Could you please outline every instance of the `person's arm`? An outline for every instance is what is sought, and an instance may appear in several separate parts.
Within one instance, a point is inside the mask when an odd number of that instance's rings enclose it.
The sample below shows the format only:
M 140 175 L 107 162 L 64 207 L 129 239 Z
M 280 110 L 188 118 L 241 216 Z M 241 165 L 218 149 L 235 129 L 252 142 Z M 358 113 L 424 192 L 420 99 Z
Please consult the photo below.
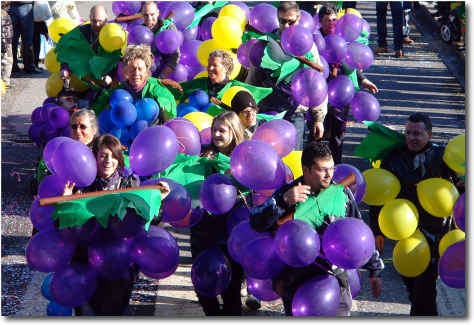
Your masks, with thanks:
M 384 268 L 384 264 L 379 255 L 378 251 L 375 248 L 371 258 L 362 268 L 369 271 L 369 283 L 373 297 L 378 298 L 380 295 L 382 287 L 382 283 L 381 274 Z
M 375 84 L 365 77 L 361 70 L 356 70 L 358 83 L 363 87 L 374 93 L 374 94 L 378 92 L 378 89 Z
M 60 68 L 60 70 L 59 75 L 61 79 L 66 79 L 70 74 L 70 69 L 67 63 L 61 63 Z
M 326 98 L 323 103 L 317 106 L 313 107 L 310 108 L 313 121 L 314 121 L 313 128 L 311 131 L 313 135 L 313 139 L 316 140 L 322 138 L 324 131 L 324 123 L 323 123 L 328 110 L 328 98 L 326 95 Z

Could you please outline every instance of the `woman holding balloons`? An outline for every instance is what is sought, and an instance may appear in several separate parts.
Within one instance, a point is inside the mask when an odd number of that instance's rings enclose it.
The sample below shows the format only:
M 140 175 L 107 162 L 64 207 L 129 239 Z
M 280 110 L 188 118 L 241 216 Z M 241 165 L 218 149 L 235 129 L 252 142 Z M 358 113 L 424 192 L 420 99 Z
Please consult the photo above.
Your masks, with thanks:
M 200 303 L 204 310 L 206 316 L 240 316 L 242 312 L 242 308 L 240 292 L 241 288 L 241 282 L 243 275 L 243 270 L 240 264 L 233 259 L 228 252 L 227 247 L 227 242 L 229 235 L 227 231 L 227 212 L 215 214 L 206 211 L 202 218 L 195 226 L 191 227 L 191 235 L 190 240 L 193 263 L 201 253 L 212 247 L 217 247 L 223 252 L 230 264 L 232 277 L 228 286 L 221 294 L 224 303 L 222 310 L 219 306 L 219 302 L 216 296 L 211 297 L 203 295 L 196 289 L 197 295 Z M 212 159 L 219 154 L 230 156 L 234 148 L 240 143 L 244 141 L 244 135 L 243 128 L 237 116 L 234 112 L 227 111 L 221 113 L 214 118 L 211 129 L 211 145 L 200 155 Z M 235 202 L 230 202 L 230 206 L 233 207 Z
M 133 175 L 127 176 L 122 175 L 124 164 L 122 153 L 122 145 L 118 139 L 111 135 L 106 135 L 98 137 L 93 141 L 92 150 L 97 162 L 97 176 L 93 183 L 87 187 L 79 190 L 79 192 L 92 192 L 134 187 L 138 187 L 140 182 Z M 136 275 L 136 269 L 132 266 L 130 266 L 126 275 L 109 279 L 103 278 L 99 276 L 96 289 L 91 298 L 83 305 L 75 308 L 75 312 L 76 316 L 115 316 L 126 315 L 128 312 L 128 306 Z M 77 245 L 73 256 L 70 262 L 81 263 L 90 263 L 88 257 L 89 243 L 82 245 Z M 169 193 L 169 185 L 163 181 L 158 184 L 163 186 L 161 193 L 162 201 Z M 68 182 L 64 189 L 63 195 L 69 195 L 73 194 L 74 185 Z M 161 221 L 161 214 L 151 221 L 151 224 L 156 225 Z

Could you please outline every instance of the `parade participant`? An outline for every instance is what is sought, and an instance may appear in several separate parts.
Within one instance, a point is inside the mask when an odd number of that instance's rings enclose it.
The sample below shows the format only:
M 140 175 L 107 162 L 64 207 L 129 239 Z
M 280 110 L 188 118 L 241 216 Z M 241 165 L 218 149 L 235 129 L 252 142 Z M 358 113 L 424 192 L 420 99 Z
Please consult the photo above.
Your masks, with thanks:
M 93 111 L 86 109 L 79 109 L 72 114 L 69 125 L 71 129 L 71 135 L 72 139 L 79 141 L 92 148 L 93 139 L 98 136 L 98 131 L 99 131 L 97 118 Z
M 296 210 L 296 203 L 304 202 L 311 196 L 317 196 L 335 182 L 332 179 L 335 167 L 331 152 L 328 146 L 319 142 L 310 142 L 303 151 L 301 161 L 303 172 L 303 176 L 275 191 L 262 205 L 251 209 L 250 224 L 253 229 L 260 232 L 274 231 L 277 222 Z M 336 267 L 320 255 L 313 263 L 305 267 L 296 268 L 288 265 L 272 280 L 274 289 L 279 292 L 282 298 L 286 315 L 292 315 L 292 300 L 297 289 L 306 281 L 316 276 L 326 274 L 332 274 L 337 278 L 341 288 L 341 297 L 336 316 L 348 316 L 352 305 L 352 300 L 348 284 L 348 276 L 347 271 Z M 345 216 L 325 215 L 319 225 L 314 228 L 321 237 L 328 225 L 341 217 L 349 217 L 362 219 L 355 200 L 349 189 L 345 187 L 344 192 L 347 198 L 345 205 Z M 375 299 L 380 295 L 382 282 L 380 277 L 383 263 L 378 256 L 378 252 L 374 249 L 374 254 L 364 267 L 370 271 L 370 286 Z
M 405 134 L 406 144 L 400 149 L 391 152 L 382 160 L 380 168 L 386 169 L 395 175 L 401 183 L 401 189 L 397 198 L 407 199 L 416 206 L 419 216 L 418 228 L 424 235 L 430 247 L 431 255 L 431 261 L 427 268 L 421 275 L 414 277 L 408 277 L 402 276 L 411 304 L 410 316 L 438 316 L 436 299 L 437 295 L 437 287 L 439 252 L 438 247 L 441 239 L 452 227 L 451 217 L 441 218 L 433 216 L 424 210 L 419 201 L 416 186 L 423 180 L 430 178 L 442 178 L 454 182 L 460 193 L 464 193 L 464 184 L 446 164 L 443 160 L 445 148 L 432 143 L 432 121 L 426 114 L 416 113 L 409 116 L 405 128 Z M 376 247 L 382 254 L 384 246 L 384 237 L 379 226 L 378 219 L 382 206 L 369 206 L 370 224 L 375 236 Z
M 158 79 L 151 77 L 150 69 L 153 61 L 153 55 L 150 50 L 150 47 L 146 45 L 129 45 L 126 50 L 123 59 L 123 69 L 126 80 L 118 86 L 107 91 L 101 95 L 91 108 L 98 115 L 107 108 L 110 95 L 115 91 L 119 89 L 125 89 L 132 95 L 134 102 L 143 98 L 150 98 L 156 100 L 160 108 L 160 114 L 153 124 L 160 124 L 172 118 L 176 117 L 176 101 L 166 86 L 175 87 L 170 89 L 175 89 L 179 93 L 181 88 L 179 84 L 169 79 Z
M 284 80 L 278 81 L 281 76 L 275 76 L 276 70 L 264 69 L 260 69 L 252 65 L 247 76 L 246 83 L 256 86 L 268 87 L 273 89 L 273 92 L 257 104 L 262 113 L 273 111 L 281 112 L 287 110 L 284 119 L 290 121 L 295 127 L 298 133 L 298 141 L 295 150 L 303 150 L 303 138 L 305 123 L 305 112 L 310 108 L 312 117 L 315 122 L 311 131 L 315 140 L 320 139 L 323 134 L 324 128 L 323 124 L 324 118 L 327 112 L 327 96 L 323 103 L 315 107 L 309 108 L 299 104 L 291 97 L 291 83 Z M 283 31 L 291 25 L 298 25 L 300 21 L 300 10 L 295 1 L 282 1 L 278 7 L 277 13 L 280 26 L 273 34 L 276 39 L 280 40 Z M 320 72 L 322 72 L 322 65 L 317 47 L 313 44 L 310 53 L 312 57 L 312 61 L 317 63 L 321 68 Z M 292 64 L 291 61 L 281 65 Z M 295 72 L 298 66 L 290 71 Z
M 77 92 L 76 92 L 72 90 L 62 90 L 57 94 L 57 99 L 59 106 L 66 108 L 71 115 L 76 111 L 80 109 L 81 108 L 87 108 L 88 102 L 84 100 L 80 100 L 78 96 Z
M 329 146 L 333 154 L 335 164 L 340 164 L 342 161 L 342 150 L 347 120 L 348 122 L 349 108 L 350 105 L 340 108 L 328 104 L 328 113 L 325 118 L 324 121 L 325 138 L 329 140 Z M 335 67 L 338 73 L 334 76 L 331 72 L 327 80 L 328 82 L 337 75 L 350 75 L 358 90 L 358 84 L 374 93 L 378 92 L 376 85 L 366 78 L 360 70 L 351 68 L 343 61 L 335 64 L 329 62 L 329 67 L 330 73 Z M 335 27 L 338 19 L 337 16 L 337 9 L 336 5 L 332 3 L 327 4 L 322 6 L 318 14 L 319 20 L 321 24 L 321 33 L 324 37 L 335 33 Z M 309 141 L 313 140 L 310 135 Z M 313 124 L 309 121 L 309 125 Z M 355 76 L 351 74 L 357 74 Z
M 202 218 L 195 226 L 191 227 L 190 241 L 193 262 L 199 254 L 208 248 L 213 247 L 218 247 L 223 252 L 230 263 L 232 276 L 230 284 L 227 288 L 221 295 L 223 302 L 223 306 L 221 310 L 217 297 L 207 297 L 202 295 L 197 292 L 198 299 L 207 317 L 208 316 L 240 316 L 242 312 L 242 306 L 240 293 L 243 274 L 242 266 L 231 257 L 227 249 L 227 243 L 229 235 L 227 231 L 227 214 L 221 215 L 216 215 L 205 212 Z M 215 157 L 220 153 L 226 156 L 230 156 L 234 148 L 240 143 L 244 141 L 243 127 L 237 116 L 234 112 L 227 111 L 221 113 L 214 118 L 211 129 L 211 145 L 200 155 L 211 159 Z
M 225 92 L 231 87 L 236 86 L 240 86 L 249 90 L 253 95 L 257 102 L 272 92 L 271 88 L 256 87 L 236 80 L 230 80 L 229 76 L 232 72 L 234 67 L 231 55 L 227 52 L 220 50 L 215 50 L 209 54 L 207 67 L 208 77 L 200 78 L 185 82 L 181 82 L 180 84 L 183 89 L 182 94 L 178 93 L 177 89 L 170 89 L 177 101 L 184 102 L 194 90 L 204 90 L 210 97 L 214 97 L 220 100 Z
M 244 127 L 244 131 L 247 139 L 250 139 L 258 127 L 263 124 L 266 120 L 257 118 L 258 108 L 254 98 L 249 92 L 245 91 L 239 91 L 234 97 L 231 102 L 231 110 L 237 114 L 240 120 Z
M 122 154 L 122 146 L 119 140 L 115 137 L 111 135 L 104 135 L 95 139 L 92 146 L 92 150 L 97 162 L 97 177 L 91 185 L 75 192 L 75 194 L 135 187 L 139 187 L 139 180 L 132 175 L 128 176 L 123 176 L 122 171 L 124 167 L 124 162 Z M 75 308 L 75 316 L 124 316 L 128 314 L 128 308 L 136 274 L 135 269 L 129 266 L 128 277 L 123 276 L 118 278 L 109 280 L 99 277 L 96 290 L 90 299 L 83 305 Z M 87 249 L 88 245 L 77 245 L 76 249 L 70 262 L 88 263 Z M 162 201 L 169 193 L 169 185 L 165 182 L 160 182 L 159 185 L 163 186 L 161 193 Z M 68 182 L 64 189 L 63 195 L 69 195 L 73 194 L 74 185 Z M 157 225 L 161 219 L 161 215 L 154 218 L 151 222 L 152 225 Z
M 155 36 L 161 30 L 160 26 L 163 26 L 163 20 L 159 16 L 160 12 L 157 5 L 155 1 L 148 1 L 143 4 L 141 12 L 143 17 L 144 22 L 143 26 L 148 27 L 153 33 Z M 161 56 L 164 62 L 164 67 L 157 79 L 163 79 L 168 77 L 170 73 L 174 70 L 178 63 L 180 58 L 179 46 L 173 53 L 169 54 L 165 54 L 161 53 L 157 50 L 152 54 Z M 169 29 L 178 32 L 176 27 L 172 22 L 164 29 Z

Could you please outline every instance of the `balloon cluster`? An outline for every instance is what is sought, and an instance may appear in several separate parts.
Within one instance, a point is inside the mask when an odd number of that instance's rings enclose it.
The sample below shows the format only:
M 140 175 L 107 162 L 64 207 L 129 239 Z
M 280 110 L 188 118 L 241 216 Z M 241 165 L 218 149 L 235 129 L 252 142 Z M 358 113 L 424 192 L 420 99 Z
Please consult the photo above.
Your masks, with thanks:
M 31 115 L 31 121 L 32 123 L 28 130 L 29 138 L 38 146 L 46 145 L 51 140 L 59 136 L 66 137 L 70 137 L 70 131 L 69 124 L 70 114 L 65 108 L 58 106 L 55 102 L 55 98 L 49 96 L 43 103 L 43 105 L 34 109 Z

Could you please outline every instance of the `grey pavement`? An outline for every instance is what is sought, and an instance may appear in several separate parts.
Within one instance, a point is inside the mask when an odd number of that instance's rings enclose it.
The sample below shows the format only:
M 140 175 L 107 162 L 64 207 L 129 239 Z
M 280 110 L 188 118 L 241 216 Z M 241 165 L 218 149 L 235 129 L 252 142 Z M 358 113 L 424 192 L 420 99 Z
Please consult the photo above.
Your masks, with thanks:
M 46 273 L 37 272 L 27 265 L 24 253 L 32 228 L 28 212 L 33 199 L 29 190 L 38 149 L 26 138 L 32 110 L 41 104 L 46 97 L 44 85 L 49 72 L 45 71 L 40 75 L 15 74 L 12 79 L 14 86 L 1 98 L 2 134 L 2 191 L 2 316 L 45 316 L 48 301 L 40 294 L 40 284 Z M 376 96 L 382 106 L 382 115 L 378 122 L 401 131 L 409 113 L 419 111 L 428 113 L 434 121 L 434 142 L 445 143 L 458 134 L 465 132 L 465 98 L 464 63 L 450 46 L 441 41 L 426 12 L 434 10 L 432 3 L 426 3 L 423 9 L 415 12 L 415 23 L 412 27 L 411 38 L 415 39 L 415 43 L 404 47 L 405 57 L 397 59 L 393 55 L 393 51 L 376 57 L 371 67 L 363 73 L 378 86 L 379 92 Z M 180 250 L 180 266 L 173 276 L 158 281 L 141 275 L 135 286 L 131 300 L 130 314 L 136 316 L 195 317 L 204 315 L 195 295 L 190 278 L 191 258 L 189 243 L 189 230 L 181 230 L 164 225 L 177 239 Z M 386 266 L 383 275 L 383 288 L 381 296 L 376 300 L 371 296 L 368 284 L 368 273 L 363 271 L 363 285 L 353 304 L 351 316 L 408 316 L 410 307 L 403 283 L 392 262 L 392 253 L 395 242 L 387 239 L 383 257 Z M 438 305 L 440 316 L 466 316 L 466 304 L 465 289 L 450 289 L 438 279 Z M 356 121 L 347 129 L 343 162 L 352 164 L 362 171 L 371 168 L 368 161 L 352 156 L 353 148 L 369 133 L 364 125 Z M 244 306 L 243 316 L 284 316 L 281 300 L 271 302 L 262 302 L 262 308 L 256 311 L 251 310 Z M 357 8 L 368 22 L 372 31 L 370 41 L 376 41 L 376 25 L 375 2 L 358 2 Z M 81 16 L 86 20 L 91 3 L 77 1 Z M 393 48 L 391 22 L 391 17 L 387 17 L 389 50 Z M 364 219 L 368 223 L 367 206 L 364 202 L 360 206 Z M 111 2 L 107 2 L 106 6 L 112 17 Z

